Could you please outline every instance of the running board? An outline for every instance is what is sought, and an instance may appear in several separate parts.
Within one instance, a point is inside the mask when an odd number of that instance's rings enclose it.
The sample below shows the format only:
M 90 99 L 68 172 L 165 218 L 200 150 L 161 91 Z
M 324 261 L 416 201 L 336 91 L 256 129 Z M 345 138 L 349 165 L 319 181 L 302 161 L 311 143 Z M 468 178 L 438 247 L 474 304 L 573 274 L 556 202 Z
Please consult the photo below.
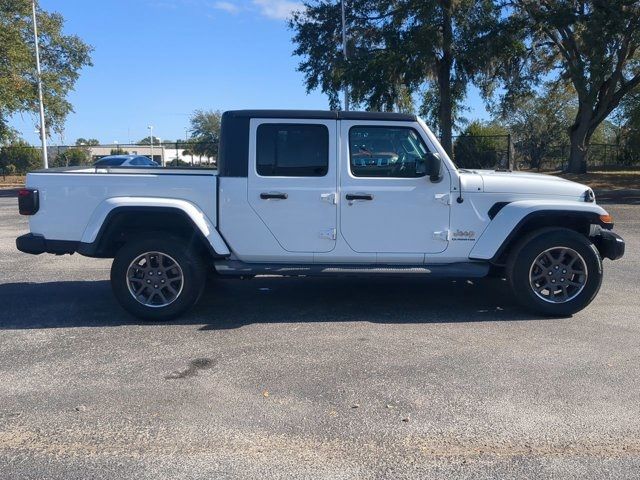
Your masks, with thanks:
M 380 275 L 401 276 L 424 276 L 442 278 L 450 277 L 465 278 L 474 278 L 483 277 L 488 274 L 490 266 L 488 262 L 477 262 L 425 265 L 409 265 L 405 266 L 393 265 L 314 264 L 283 264 L 249 263 L 238 261 L 219 261 L 214 264 L 217 272 L 222 275 L 237 276 L 269 275 L 286 276 L 364 276 Z

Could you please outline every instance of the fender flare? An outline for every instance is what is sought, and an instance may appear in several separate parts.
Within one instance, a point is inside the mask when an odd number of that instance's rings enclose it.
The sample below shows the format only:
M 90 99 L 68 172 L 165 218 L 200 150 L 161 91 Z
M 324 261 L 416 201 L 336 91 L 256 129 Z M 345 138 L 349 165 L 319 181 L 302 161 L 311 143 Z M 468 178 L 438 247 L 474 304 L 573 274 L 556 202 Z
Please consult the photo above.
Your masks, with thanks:
M 91 216 L 82 236 L 81 245 L 96 245 L 99 241 L 111 216 L 120 211 L 143 209 L 177 210 L 186 216 L 206 240 L 217 255 L 225 256 L 231 253 L 227 245 L 211 221 L 199 207 L 187 200 L 177 199 L 146 197 L 113 197 L 105 200 L 98 205 Z
M 524 200 L 511 202 L 502 207 L 480 236 L 470 253 L 469 258 L 475 260 L 495 260 L 500 257 L 505 248 L 516 238 L 526 223 L 536 218 L 561 214 L 565 213 L 572 216 L 581 216 L 593 224 L 599 224 L 599 217 L 608 213 L 597 204 L 570 200 L 550 200 L 546 201 L 534 200 Z

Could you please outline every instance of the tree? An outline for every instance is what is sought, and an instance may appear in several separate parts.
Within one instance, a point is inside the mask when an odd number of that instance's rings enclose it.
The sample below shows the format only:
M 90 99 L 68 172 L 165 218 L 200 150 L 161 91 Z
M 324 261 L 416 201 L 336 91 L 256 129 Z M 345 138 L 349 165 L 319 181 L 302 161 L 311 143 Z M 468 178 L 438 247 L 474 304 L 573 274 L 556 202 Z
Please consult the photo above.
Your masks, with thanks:
M 31 146 L 23 140 L 18 140 L 10 144 L 3 146 L 0 150 L 0 167 L 19 174 L 25 174 L 31 171 L 41 168 L 42 157 L 40 150 Z
M 70 148 L 65 150 L 57 156 L 52 163 L 52 167 L 58 167 L 81 166 L 92 165 L 91 156 L 88 150 L 84 148 Z
M 506 167 L 509 153 L 508 136 L 507 130 L 496 124 L 484 124 L 478 121 L 471 123 L 456 140 L 454 147 L 455 153 L 455 161 L 458 166 L 465 168 L 475 168 L 482 169 Z
M 100 145 L 100 144 L 99 140 L 93 138 L 89 139 L 86 139 L 81 137 L 76 140 L 75 145 L 78 146 L 95 146 Z
M 192 115 L 190 119 L 190 131 L 191 137 L 190 141 L 193 142 L 190 149 L 195 155 L 205 156 L 209 159 L 217 157 L 220 134 L 222 112 L 218 110 L 196 110 Z
M 144 138 L 137 142 L 137 145 L 151 145 L 151 141 L 152 137 L 148 136 Z M 158 146 L 161 142 L 160 138 L 153 136 L 153 144 Z
M 35 55 L 33 43 L 33 32 L 31 0 L 2 0 L 0 4 L 0 142 L 7 140 L 12 131 L 7 122 L 12 115 L 23 112 L 36 112 L 38 108 L 37 81 L 35 67 Z M 91 65 L 90 53 L 92 49 L 77 36 L 63 34 L 64 19 L 60 14 L 46 12 L 38 7 L 37 13 L 41 54 L 43 88 L 46 119 L 51 131 L 60 131 L 68 114 L 74 110 L 67 99 L 68 93 L 72 91 L 83 67 Z
M 526 72 L 532 81 L 545 75 L 556 75 L 558 82 L 569 82 L 577 93 L 577 110 L 569 132 L 571 145 L 568 170 L 574 173 L 586 172 L 588 151 L 591 138 L 598 127 L 631 91 L 640 84 L 640 2 L 631 0 L 516 0 L 513 3 L 514 15 L 521 19 L 530 46 L 529 67 L 516 73 Z
M 640 88 L 637 88 L 623 99 L 615 115 L 615 142 L 621 147 L 620 156 L 622 161 L 627 164 L 632 164 L 640 162 Z
M 528 160 L 529 168 L 540 169 L 543 161 L 555 148 L 568 142 L 567 130 L 575 113 L 575 92 L 571 89 L 563 88 L 557 85 L 549 85 L 542 94 L 531 94 L 517 99 L 509 114 L 502 120 L 514 137 L 518 152 Z
M 452 153 L 452 130 L 466 93 L 467 85 L 488 68 L 495 52 L 504 52 L 514 37 L 511 29 L 503 27 L 501 9 L 497 2 L 486 0 L 356 0 L 349 2 L 347 22 L 349 31 L 348 60 L 345 61 L 338 47 L 341 36 L 341 15 L 339 2 L 329 2 L 325 0 L 308 0 L 303 11 L 294 13 L 289 26 L 294 32 L 295 54 L 302 57 L 298 70 L 304 73 L 307 92 L 318 88 L 329 96 L 330 108 L 339 108 L 339 92 L 347 85 L 354 103 L 378 110 L 407 110 L 413 107 L 412 95 L 425 91 L 422 111 L 430 116 L 439 130 L 442 144 L 447 152 Z

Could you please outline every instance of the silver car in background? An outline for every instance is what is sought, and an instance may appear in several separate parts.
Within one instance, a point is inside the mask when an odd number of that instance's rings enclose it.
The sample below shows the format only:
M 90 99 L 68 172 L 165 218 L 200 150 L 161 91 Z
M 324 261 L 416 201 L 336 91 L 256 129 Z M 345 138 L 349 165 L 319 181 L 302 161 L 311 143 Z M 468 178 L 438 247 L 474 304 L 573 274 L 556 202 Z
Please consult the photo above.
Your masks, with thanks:
M 145 156 L 137 155 L 112 155 L 101 158 L 92 165 L 95 167 L 159 167 L 158 163 Z

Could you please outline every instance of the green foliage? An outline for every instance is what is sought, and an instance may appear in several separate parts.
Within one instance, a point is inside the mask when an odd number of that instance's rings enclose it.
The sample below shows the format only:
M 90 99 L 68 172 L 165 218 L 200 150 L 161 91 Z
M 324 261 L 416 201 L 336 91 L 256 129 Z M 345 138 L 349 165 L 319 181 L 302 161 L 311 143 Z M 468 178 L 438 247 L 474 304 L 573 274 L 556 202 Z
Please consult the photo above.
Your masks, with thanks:
M 627 164 L 636 164 L 640 163 L 640 88 L 638 88 L 625 98 L 621 104 L 618 114 L 617 142 L 622 145 L 621 160 Z
M 111 149 L 110 154 L 111 155 L 128 155 L 129 153 L 130 152 L 119 147 L 117 148 L 115 148 Z
M 76 140 L 75 145 L 78 146 L 95 146 L 100 145 L 100 144 L 99 140 L 93 138 L 87 139 L 81 137 Z
M 53 167 L 82 166 L 92 165 L 92 160 L 89 151 L 83 148 L 69 148 L 56 156 L 51 165 Z
M 516 56 L 505 62 L 499 73 L 505 81 L 505 93 L 502 98 L 502 107 L 508 107 L 512 100 L 524 91 L 531 90 L 544 77 L 552 76 L 557 83 L 569 82 L 575 90 L 577 98 L 577 109 L 569 133 L 571 144 L 571 155 L 569 161 L 569 170 L 576 173 L 586 170 L 586 158 L 590 142 L 598 127 L 631 91 L 640 84 L 640 2 L 627 0 L 544 0 L 514 0 L 512 10 L 514 23 L 519 23 L 527 44 L 531 46 L 523 56 Z
M 12 164 L 8 164 L 3 167 L 0 167 L 3 171 L 3 174 L 6 175 L 15 175 L 16 173 L 16 167 Z
M 178 158 L 173 158 L 168 164 L 168 166 L 185 167 L 191 167 L 191 163 L 187 162 L 184 161 Z
M 0 168 L 6 168 L 11 165 L 17 174 L 25 174 L 31 171 L 43 168 L 41 151 L 38 149 L 21 140 L 8 144 L 0 149 Z
M 318 89 L 328 95 L 330 108 L 336 109 L 340 107 L 339 94 L 345 86 L 349 87 L 351 97 L 356 106 L 374 110 L 406 110 L 414 95 L 419 94 L 423 97 L 422 110 L 440 131 L 445 149 L 450 149 L 448 145 L 454 123 L 459 119 L 468 84 L 489 68 L 495 52 L 504 52 L 512 39 L 513 30 L 502 28 L 503 18 L 498 2 L 486 0 L 460 0 L 455 2 L 444 0 L 350 0 L 347 17 L 348 43 L 348 61 L 344 59 L 339 47 L 341 36 L 341 12 L 339 2 L 329 2 L 325 0 L 309 0 L 302 12 L 294 13 L 289 26 L 294 32 L 295 54 L 303 58 L 297 69 L 304 74 L 307 91 Z
M 137 145 L 151 145 L 152 136 L 148 136 L 144 138 L 137 142 Z M 153 136 L 153 145 L 159 146 L 161 141 L 159 137 Z
M 220 134 L 222 112 L 218 110 L 196 110 L 192 115 L 190 119 L 190 132 L 192 137 L 189 142 L 193 142 L 189 150 L 195 155 L 211 158 L 217 157 Z
M 33 46 L 33 28 L 31 16 L 31 0 L 1 0 L 0 5 L 0 141 L 6 141 L 12 132 L 8 125 L 9 118 L 14 114 L 24 112 L 37 112 L 38 108 L 35 68 L 35 54 Z M 91 48 L 74 35 L 66 35 L 62 32 L 64 21 L 60 14 L 46 12 L 39 8 L 37 13 L 41 51 L 42 74 L 46 117 L 49 128 L 53 131 L 60 131 L 68 114 L 73 110 L 67 99 L 68 94 L 74 87 L 82 68 L 91 64 L 90 54 Z
M 541 169 L 543 160 L 547 157 L 560 145 L 564 145 L 569 142 L 568 129 L 575 114 L 575 92 L 571 89 L 556 85 L 550 85 L 540 95 L 532 94 L 515 99 L 511 112 L 504 120 L 504 124 L 513 135 L 518 155 L 518 161 L 524 163 L 528 168 Z
M 491 168 L 506 167 L 508 152 L 508 131 L 504 128 L 495 124 L 486 124 L 476 121 L 469 124 L 462 134 L 456 140 L 454 145 L 455 161 L 458 166 L 462 168 L 486 169 Z

